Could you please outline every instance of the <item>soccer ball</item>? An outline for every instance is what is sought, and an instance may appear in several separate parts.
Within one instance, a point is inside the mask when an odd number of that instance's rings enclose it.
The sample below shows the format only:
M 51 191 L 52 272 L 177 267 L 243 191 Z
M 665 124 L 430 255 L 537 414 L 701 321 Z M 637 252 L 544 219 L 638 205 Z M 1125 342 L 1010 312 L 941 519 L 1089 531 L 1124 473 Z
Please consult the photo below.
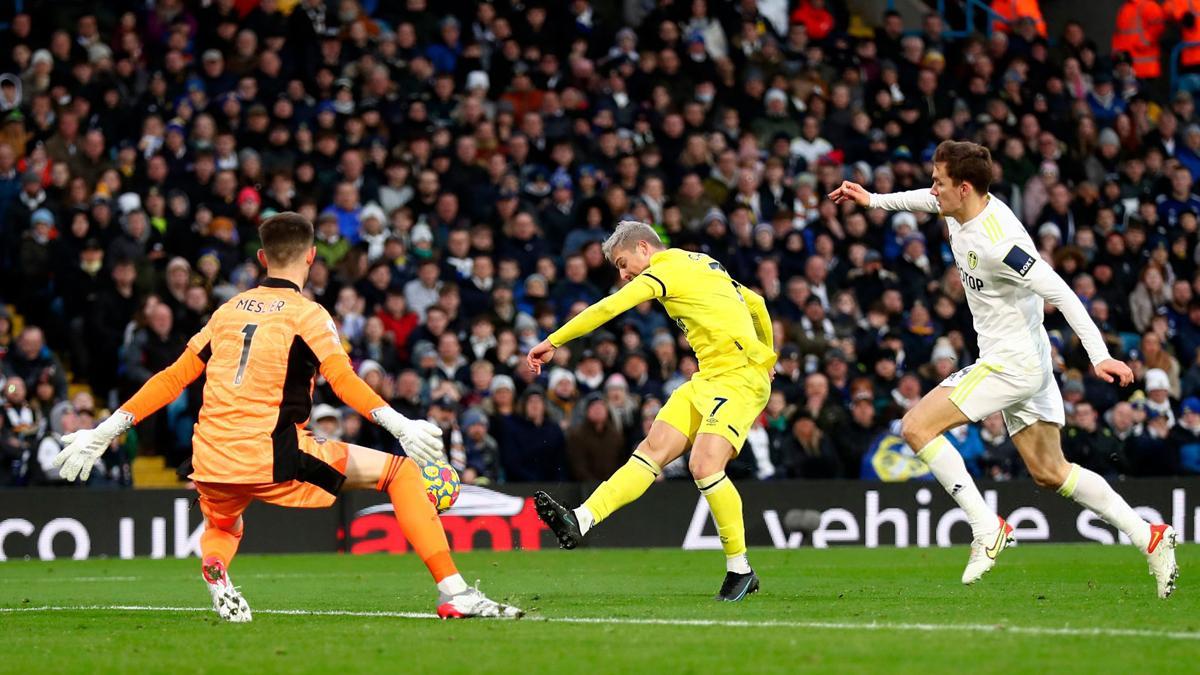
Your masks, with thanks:
M 451 508 L 459 496 L 461 484 L 459 476 L 453 467 L 446 463 L 440 461 L 422 467 L 422 477 L 424 481 L 428 498 L 435 507 L 438 513 L 442 513 Z

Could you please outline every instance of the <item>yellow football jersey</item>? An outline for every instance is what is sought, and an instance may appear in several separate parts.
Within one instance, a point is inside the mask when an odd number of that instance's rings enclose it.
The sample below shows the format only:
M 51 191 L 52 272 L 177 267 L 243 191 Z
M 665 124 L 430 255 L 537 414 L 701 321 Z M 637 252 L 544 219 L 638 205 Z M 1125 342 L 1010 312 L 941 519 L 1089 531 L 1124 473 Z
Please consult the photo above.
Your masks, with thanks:
M 722 264 L 706 254 L 674 249 L 667 249 L 653 254 L 649 267 L 614 294 L 589 307 L 548 337 L 550 342 L 558 346 L 588 333 L 640 303 L 655 297 L 661 302 L 668 314 L 683 331 L 696 354 L 699 366 L 698 377 L 710 377 L 742 366 L 755 365 L 770 369 L 776 360 L 771 321 L 762 297 L 731 278 Z

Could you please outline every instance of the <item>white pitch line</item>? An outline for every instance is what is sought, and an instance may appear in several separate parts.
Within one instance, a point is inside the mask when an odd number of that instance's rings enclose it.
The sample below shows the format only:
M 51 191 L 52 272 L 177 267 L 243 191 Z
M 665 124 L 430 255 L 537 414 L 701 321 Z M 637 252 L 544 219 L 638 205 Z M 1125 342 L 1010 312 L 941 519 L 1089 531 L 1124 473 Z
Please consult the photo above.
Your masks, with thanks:
M 113 581 L 126 582 L 141 581 L 144 577 L 132 576 L 93 576 L 71 577 L 56 577 L 48 575 L 43 576 L 24 578 L 10 578 L 0 579 L 0 583 L 30 583 L 49 582 L 53 583 L 70 582 L 108 582 Z
M 131 582 L 155 580 L 165 580 L 174 582 L 184 578 L 199 578 L 199 575 L 185 575 L 181 574 L 174 577 L 168 577 L 156 576 L 152 577 L 136 576 L 98 576 L 56 577 L 51 575 L 28 577 L 0 578 L 0 583 L 88 583 Z M 364 577 L 364 573 L 348 572 L 317 573 L 251 573 L 239 574 L 239 579 L 272 579 L 350 577 Z
M 1019 626 L 999 624 L 957 624 L 873 622 L 869 623 L 771 620 L 756 621 L 744 620 L 646 618 L 622 617 L 558 617 L 538 616 L 523 619 L 534 622 L 579 624 L 688 626 L 711 627 L 784 628 L 842 631 L 957 632 L 1007 633 L 1038 636 L 1092 637 L 1117 637 L 1186 640 L 1200 640 L 1200 632 L 1094 627 Z M 49 606 L 0 608 L 0 613 L 91 611 L 182 612 L 209 612 L 210 608 L 194 607 L 124 605 L 87 605 L 83 606 Z M 253 609 L 254 614 L 300 616 L 342 616 L 368 618 L 432 619 L 439 617 L 431 613 L 391 611 L 270 609 Z

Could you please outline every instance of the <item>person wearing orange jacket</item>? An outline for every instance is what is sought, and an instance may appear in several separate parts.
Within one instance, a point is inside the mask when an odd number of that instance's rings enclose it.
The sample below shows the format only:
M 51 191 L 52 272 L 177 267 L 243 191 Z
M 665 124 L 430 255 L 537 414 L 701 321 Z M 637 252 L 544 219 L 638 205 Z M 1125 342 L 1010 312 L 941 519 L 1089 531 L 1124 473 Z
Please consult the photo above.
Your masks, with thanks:
M 1200 43 L 1200 0 L 1167 0 L 1163 7 L 1165 14 L 1173 20 L 1179 22 L 1181 26 L 1181 43 Z M 1180 58 L 1180 65 L 1183 72 L 1195 73 L 1200 72 L 1200 45 L 1183 48 Z
M 1156 0 L 1127 0 L 1118 11 L 1115 29 L 1111 44 L 1114 55 L 1118 53 L 1128 54 L 1132 64 L 1135 76 L 1140 80 L 1159 78 L 1162 73 L 1160 40 L 1164 29 L 1165 14 L 1163 9 Z
M 1033 21 L 1037 28 L 1038 34 L 1043 38 L 1047 38 L 1047 31 L 1038 0 L 993 0 L 991 8 L 998 15 L 1004 19 L 997 18 L 992 25 L 993 31 L 1011 32 L 1011 27 L 1018 19 L 1027 18 Z

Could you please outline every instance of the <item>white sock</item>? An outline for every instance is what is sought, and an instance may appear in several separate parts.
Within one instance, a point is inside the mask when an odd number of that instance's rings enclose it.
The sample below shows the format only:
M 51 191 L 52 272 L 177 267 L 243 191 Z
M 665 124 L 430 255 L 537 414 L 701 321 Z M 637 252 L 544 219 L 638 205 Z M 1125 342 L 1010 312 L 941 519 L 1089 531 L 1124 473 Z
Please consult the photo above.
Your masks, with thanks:
M 749 574 L 752 570 L 749 564 L 747 554 L 743 553 L 732 557 L 728 557 L 726 561 L 727 567 L 727 571 L 739 574 Z
M 456 573 L 445 578 L 437 583 L 438 590 L 444 595 L 453 596 L 468 590 L 468 586 L 460 573 Z
M 1076 464 L 1072 464 L 1070 474 L 1058 491 L 1060 495 L 1071 498 L 1077 503 L 1093 511 L 1109 524 L 1115 527 L 1127 536 L 1135 546 L 1143 550 L 1148 546 L 1150 539 L 1150 524 L 1140 517 L 1134 510 L 1111 486 L 1103 477 Z
M 916 453 L 930 468 L 936 479 L 964 511 L 968 519 L 974 537 L 978 538 L 994 531 L 998 524 L 997 517 L 986 503 L 966 468 L 961 456 L 953 446 L 941 434 Z
M 572 511 L 577 519 L 581 535 L 586 535 L 594 524 L 595 520 L 593 515 L 585 505 L 581 505 Z

